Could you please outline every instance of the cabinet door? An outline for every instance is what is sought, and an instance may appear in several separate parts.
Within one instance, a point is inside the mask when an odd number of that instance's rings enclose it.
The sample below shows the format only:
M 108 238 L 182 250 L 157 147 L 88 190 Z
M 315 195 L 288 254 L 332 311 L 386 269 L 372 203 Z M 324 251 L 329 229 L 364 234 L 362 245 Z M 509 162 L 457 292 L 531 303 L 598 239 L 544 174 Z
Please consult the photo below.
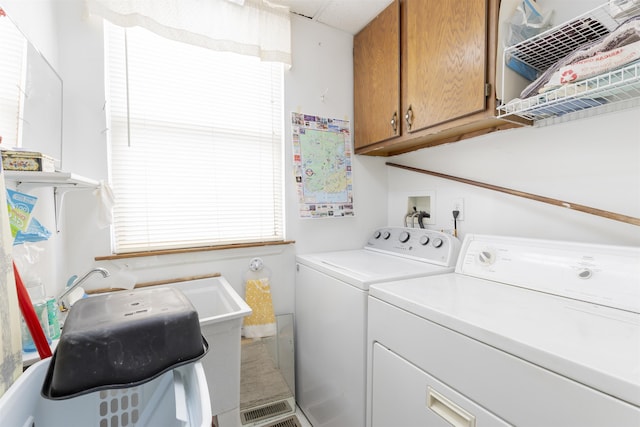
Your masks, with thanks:
M 364 147 L 400 135 L 400 7 L 399 0 L 396 0 L 354 37 L 354 148 Z
M 406 76 L 406 92 L 403 105 L 403 119 L 408 115 L 408 120 L 402 120 L 407 130 L 412 132 L 454 119 L 485 110 L 486 106 L 485 88 L 487 64 L 487 21 L 488 13 L 487 0 L 469 0 L 462 2 L 455 0 L 406 0 L 406 63 L 404 64 Z

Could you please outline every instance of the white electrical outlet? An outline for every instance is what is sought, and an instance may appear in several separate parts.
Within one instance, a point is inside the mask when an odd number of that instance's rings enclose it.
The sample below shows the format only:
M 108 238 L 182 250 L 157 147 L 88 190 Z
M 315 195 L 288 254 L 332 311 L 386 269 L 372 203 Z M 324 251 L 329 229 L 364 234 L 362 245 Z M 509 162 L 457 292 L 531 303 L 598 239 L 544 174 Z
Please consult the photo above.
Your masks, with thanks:
M 459 199 L 454 199 L 452 204 L 452 208 L 451 210 L 452 212 L 456 210 L 459 212 L 458 216 L 456 220 L 460 221 L 464 220 L 464 200 L 461 198 L 457 198 Z

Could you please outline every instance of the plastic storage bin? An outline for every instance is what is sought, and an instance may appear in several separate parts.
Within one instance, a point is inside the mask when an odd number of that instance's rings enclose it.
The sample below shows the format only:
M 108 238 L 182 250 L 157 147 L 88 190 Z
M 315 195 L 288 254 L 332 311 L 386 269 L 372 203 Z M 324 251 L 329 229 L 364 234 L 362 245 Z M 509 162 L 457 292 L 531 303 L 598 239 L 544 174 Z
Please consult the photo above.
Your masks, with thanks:
M 42 397 L 41 390 L 50 362 L 50 357 L 35 364 L 25 371 L 3 396 L 0 400 L 0 426 L 13 427 L 67 427 L 71 426 L 102 427 L 211 427 L 211 413 L 208 390 L 205 375 L 200 362 L 189 363 L 168 371 L 151 381 L 135 387 L 98 391 L 65 400 L 52 400 Z

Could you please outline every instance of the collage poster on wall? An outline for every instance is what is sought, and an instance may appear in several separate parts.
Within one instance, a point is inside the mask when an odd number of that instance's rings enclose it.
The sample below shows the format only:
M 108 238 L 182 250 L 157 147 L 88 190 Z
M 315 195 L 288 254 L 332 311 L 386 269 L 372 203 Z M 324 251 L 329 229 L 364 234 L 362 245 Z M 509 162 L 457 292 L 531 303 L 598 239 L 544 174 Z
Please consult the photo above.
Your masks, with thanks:
M 352 173 L 352 147 L 349 121 L 321 117 L 292 112 L 292 130 L 294 169 L 298 192 L 300 217 L 305 218 L 354 217 L 353 202 Z

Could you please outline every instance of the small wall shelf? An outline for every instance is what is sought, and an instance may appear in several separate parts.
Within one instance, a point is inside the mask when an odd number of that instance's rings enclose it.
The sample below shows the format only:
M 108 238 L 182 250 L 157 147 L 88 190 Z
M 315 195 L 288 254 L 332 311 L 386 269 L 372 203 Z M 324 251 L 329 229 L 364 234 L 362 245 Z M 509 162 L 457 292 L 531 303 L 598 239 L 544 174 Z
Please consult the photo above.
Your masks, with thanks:
M 5 171 L 5 179 L 17 182 L 17 186 L 22 186 L 32 188 L 48 186 L 64 188 L 72 188 L 81 189 L 85 188 L 94 189 L 99 186 L 99 182 L 73 173 L 63 172 L 44 172 L 10 171 Z
M 77 190 L 90 190 L 98 188 L 100 184 L 99 182 L 73 173 L 63 172 L 61 171 L 53 172 L 4 171 L 6 180 L 16 182 L 17 189 L 21 191 L 27 192 L 35 188 L 46 187 L 54 187 L 55 221 L 56 231 L 60 233 L 60 217 L 64 196 L 68 191 Z
M 524 99 L 514 99 L 498 107 L 497 117 L 507 119 L 511 116 L 517 116 L 532 121 L 537 125 L 563 116 L 569 119 L 597 114 L 601 111 L 610 111 L 640 105 L 640 62 L 635 62 L 615 70 Z M 626 9 L 622 9 L 609 2 L 570 21 L 508 48 L 504 50 L 503 71 L 503 94 L 505 89 L 504 75 L 506 61 L 516 61 L 533 68 L 542 73 L 585 43 L 608 35 L 622 23 L 631 17 L 640 14 L 640 0 L 626 2 Z

